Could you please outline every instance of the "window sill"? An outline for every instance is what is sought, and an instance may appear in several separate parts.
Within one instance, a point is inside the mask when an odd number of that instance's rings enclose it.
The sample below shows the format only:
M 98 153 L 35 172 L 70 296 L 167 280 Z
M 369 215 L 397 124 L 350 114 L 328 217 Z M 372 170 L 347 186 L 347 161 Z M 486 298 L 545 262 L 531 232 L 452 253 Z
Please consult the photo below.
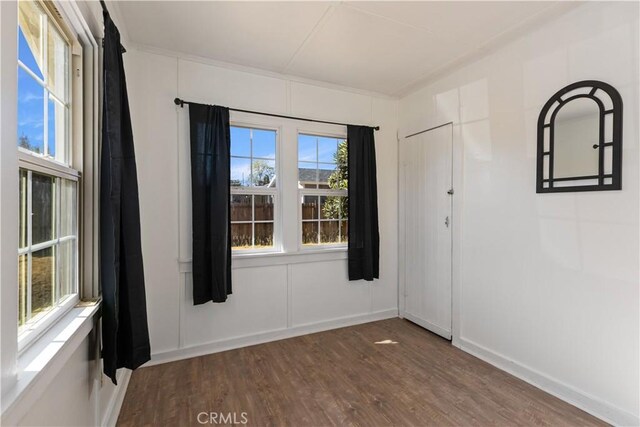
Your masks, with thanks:
M 83 341 L 93 328 L 93 318 L 100 308 L 100 304 L 85 305 L 88 303 L 80 303 L 60 319 L 44 334 L 26 349 L 18 358 L 17 379 L 11 388 L 3 391 L 1 412 L 3 423 L 10 420 L 19 421 L 39 397 L 39 395 L 63 367 L 67 360 Z
M 256 252 L 243 254 L 232 254 L 232 269 L 282 265 L 343 260 L 347 259 L 347 247 L 332 247 L 323 249 L 304 249 L 297 252 L 266 252 L 260 253 Z M 180 273 L 187 273 L 192 271 L 192 265 L 190 259 L 179 260 L 179 265 Z

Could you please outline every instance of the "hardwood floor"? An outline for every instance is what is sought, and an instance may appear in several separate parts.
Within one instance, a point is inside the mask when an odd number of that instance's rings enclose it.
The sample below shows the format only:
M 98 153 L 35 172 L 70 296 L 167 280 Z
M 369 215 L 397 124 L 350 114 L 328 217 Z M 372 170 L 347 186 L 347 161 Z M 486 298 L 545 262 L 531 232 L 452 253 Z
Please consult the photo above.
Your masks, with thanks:
M 249 425 L 306 426 L 345 425 L 377 426 L 390 425 L 434 426 L 581 425 L 605 425 L 602 421 L 452 346 L 446 341 L 405 320 L 391 319 L 283 340 L 140 369 L 133 373 L 118 421 L 119 426 L 161 425 L 165 426 L 202 425 L 202 421 L 230 424 L 247 420 Z

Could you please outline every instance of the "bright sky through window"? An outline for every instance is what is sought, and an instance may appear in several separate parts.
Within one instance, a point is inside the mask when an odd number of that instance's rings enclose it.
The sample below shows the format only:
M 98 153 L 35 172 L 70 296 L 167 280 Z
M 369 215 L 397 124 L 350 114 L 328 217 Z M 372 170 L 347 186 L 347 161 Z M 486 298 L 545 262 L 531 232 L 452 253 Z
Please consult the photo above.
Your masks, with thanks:
M 44 154 L 44 103 L 45 89 L 26 71 L 19 66 L 18 73 L 18 132 L 19 144 L 30 144 L 32 150 Z M 40 78 L 44 79 L 39 65 L 42 61 L 37 62 L 20 27 L 19 32 L 19 60 Z M 55 157 L 55 115 L 51 114 L 48 121 L 49 133 L 49 154 Z M 54 102 L 49 100 L 50 105 Z

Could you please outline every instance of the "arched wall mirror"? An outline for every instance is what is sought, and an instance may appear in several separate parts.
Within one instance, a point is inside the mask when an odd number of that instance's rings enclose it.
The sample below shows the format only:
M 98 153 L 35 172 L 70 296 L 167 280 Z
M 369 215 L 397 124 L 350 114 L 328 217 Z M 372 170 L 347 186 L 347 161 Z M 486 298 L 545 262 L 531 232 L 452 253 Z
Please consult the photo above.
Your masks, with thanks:
M 617 90 L 607 83 L 589 80 L 571 84 L 554 94 L 544 106 L 539 116 L 537 130 L 537 193 L 582 191 L 621 190 L 622 146 L 622 100 Z

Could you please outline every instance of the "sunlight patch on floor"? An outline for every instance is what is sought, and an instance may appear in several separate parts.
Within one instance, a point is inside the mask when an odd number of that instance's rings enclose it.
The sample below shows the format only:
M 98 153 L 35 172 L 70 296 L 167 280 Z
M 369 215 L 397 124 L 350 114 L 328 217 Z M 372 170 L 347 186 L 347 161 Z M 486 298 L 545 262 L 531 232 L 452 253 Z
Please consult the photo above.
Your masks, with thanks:
M 398 342 L 388 339 L 386 340 L 375 342 L 375 344 L 398 344 Z

